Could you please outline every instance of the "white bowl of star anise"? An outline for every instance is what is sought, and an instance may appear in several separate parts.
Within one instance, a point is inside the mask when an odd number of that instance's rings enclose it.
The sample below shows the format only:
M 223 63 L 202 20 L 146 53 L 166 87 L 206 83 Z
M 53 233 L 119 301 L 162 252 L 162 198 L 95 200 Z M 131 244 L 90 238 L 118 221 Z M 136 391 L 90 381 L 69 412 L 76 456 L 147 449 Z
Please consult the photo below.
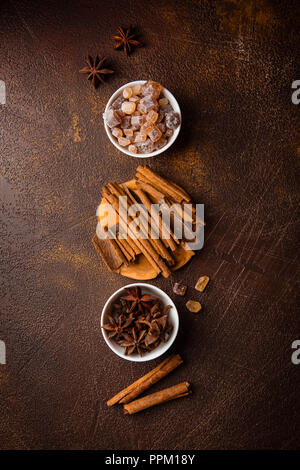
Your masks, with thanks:
M 121 87 L 112 95 L 107 104 L 103 116 L 105 129 L 108 136 L 113 145 L 122 152 L 133 157 L 142 158 L 147 158 L 155 156 L 167 150 L 175 141 L 179 133 L 181 125 L 181 113 L 179 105 L 172 93 L 157 82 L 150 80 L 139 80 L 125 84 Z
M 167 294 L 157 287 L 149 284 L 141 283 L 133 283 L 125 286 L 118 290 L 107 300 L 102 311 L 101 318 L 101 330 L 105 341 L 112 351 L 120 357 L 135 362 L 140 362 L 152 360 L 164 354 L 170 347 L 173 343 L 177 335 L 179 326 L 179 319 L 178 312 L 173 302 Z

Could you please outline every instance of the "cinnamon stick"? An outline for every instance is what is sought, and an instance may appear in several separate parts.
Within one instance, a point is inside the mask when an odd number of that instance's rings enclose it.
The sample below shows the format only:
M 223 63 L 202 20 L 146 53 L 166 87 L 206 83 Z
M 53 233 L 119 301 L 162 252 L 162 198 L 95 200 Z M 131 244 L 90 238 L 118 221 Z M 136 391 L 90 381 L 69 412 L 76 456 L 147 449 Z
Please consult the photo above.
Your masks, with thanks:
M 146 238 L 138 237 L 137 239 L 148 253 L 149 257 L 150 255 L 154 261 L 159 268 L 161 272 L 164 277 L 169 277 L 171 273 L 170 269 L 168 267 L 158 253 L 153 247 L 151 243 Z M 119 186 L 115 183 L 110 183 L 107 188 L 113 195 L 117 197 L 120 203 L 119 197 L 125 194 Z M 144 226 L 142 222 L 141 226 L 141 230 L 145 236 L 149 236 L 148 235 Z M 135 220 L 131 217 L 128 217 L 128 222 Z
M 177 242 L 179 245 L 179 241 L 175 236 L 172 230 L 168 228 L 164 222 L 163 221 L 161 215 L 157 212 L 156 211 L 156 215 L 160 225 L 159 228 L 160 232 L 160 236 L 162 236 L 163 231 L 171 235 L 167 238 L 165 238 L 168 244 L 172 251 L 175 251 Z M 143 190 L 139 189 L 134 191 L 138 196 L 149 212 L 151 213 L 151 202 Z
M 161 256 L 167 261 L 168 265 L 173 266 L 175 263 L 175 261 L 165 246 L 159 238 L 152 238 L 150 240 L 153 245 L 154 245 Z M 159 237 L 159 228 L 154 218 L 153 219 L 148 211 L 149 210 L 145 211 L 141 206 L 141 213 L 143 216 L 147 231 L 150 233 L 150 227 L 155 236 Z M 132 193 L 126 185 L 122 185 L 122 188 L 126 194 L 132 204 L 138 204 L 137 200 L 134 197 Z
M 160 364 L 151 371 L 121 391 L 111 399 L 107 401 L 107 405 L 110 406 L 120 403 L 125 404 L 129 402 L 138 396 L 147 389 L 160 380 L 181 364 L 184 362 L 178 353 L 177 355 L 173 355 L 167 358 Z
M 152 170 L 147 166 L 138 166 L 137 171 L 139 175 L 139 179 L 143 181 L 145 178 L 147 182 L 151 181 L 151 185 L 153 186 L 166 195 L 169 196 L 176 201 L 180 203 L 184 201 L 189 202 L 192 200 L 185 190 L 178 185 L 162 177 Z
M 157 203 L 166 196 L 165 194 L 160 191 L 159 191 L 149 183 L 146 182 L 145 179 L 141 179 L 139 178 L 144 178 L 138 172 L 136 176 L 137 180 L 137 188 L 143 190 L 150 195 L 151 198 Z
M 119 269 L 123 264 L 128 264 L 127 260 L 114 239 L 99 239 L 96 234 L 95 234 L 92 240 L 94 246 L 96 250 L 110 271 L 114 271 Z
M 150 407 L 175 399 L 189 395 L 192 392 L 189 390 L 190 382 L 183 382 L 174 386 L 167 388 L 155 393 L 148 395 L 124 405 L 124 410 L 125 414 L 134 414 L 144 410 Z
M 161 271 L 167 278 L 169 274 L 164 269 L 164 273 L 161 268 L 150 252 L 153 251 L 150 244 L 147 240 L 139 239 L 137 238 L 135 233 L 133 233 L 128 223 L 130 220 L 124 221 L 128 225 L 129 236 L 145 256 L 155 270 L 158 275 Z M 103 187 L 102 190 L 103 194 L 107 200 L 111 203 L 119 215 L 120 217 L 119 204 L 119 199 L 111 193 L 107 187 Z M 150 245 L 150 249 L 149 246 Z

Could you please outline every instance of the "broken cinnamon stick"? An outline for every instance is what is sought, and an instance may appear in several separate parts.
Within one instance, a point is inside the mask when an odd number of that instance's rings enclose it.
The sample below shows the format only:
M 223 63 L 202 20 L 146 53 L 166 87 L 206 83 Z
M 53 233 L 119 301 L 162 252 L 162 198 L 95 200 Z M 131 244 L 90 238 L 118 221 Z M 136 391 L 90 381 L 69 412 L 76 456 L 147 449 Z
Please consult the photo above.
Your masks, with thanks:
M 148 395 L 124 405 L 124 410 L 125 414 L 134 414 L 156 405 L 191 394 L 189 387 L 190 386 L 189 382 L 183 382 L 174 386 L 167 388 L 155 393 Z
M 106 238 L 108 239 L 99 239 L 96 234 L 95 234 L 92 240 L 94 246 L 96 250 L 110 271 L 114 271 L 119 269 L 123 264 L 128 264 L 127 260 L 114 239 Z
M 178 353 L 177 355 L 173 355 L 167 358 L 160 364 L 151 371 L 121 391 L 111 399 L 106 402 L 109 407 L 118 403 L 125 404 L 129 402 L 138 396 L 151 386 L 156 383 L 163 378 L 178 366 L 184 362 Z

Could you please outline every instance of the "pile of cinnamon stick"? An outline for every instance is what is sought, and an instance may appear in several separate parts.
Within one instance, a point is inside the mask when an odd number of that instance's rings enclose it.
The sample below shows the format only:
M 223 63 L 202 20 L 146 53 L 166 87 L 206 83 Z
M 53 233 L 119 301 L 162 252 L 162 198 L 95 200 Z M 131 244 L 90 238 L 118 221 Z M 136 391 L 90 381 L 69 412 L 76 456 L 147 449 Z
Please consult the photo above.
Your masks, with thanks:
M 134 399 L 154 384 L 163 378 L 181 364 L 183 363 L 182 357 L 178 354 L 169 357 L 151 371 L 133 383 L 106 402 L 108 406 L 112 406 L 116 404 L 123 404 L 125 414 L 134 414 L 148 408 L 174 399 L 183 397 L 191 394 L 190 386 L 189 382 L 183 382 L 155 393 L 147 395 L 138 399 Z
M 191 199 L 184 189 L 172 182 L 162 177 L 146 166 L 138 166 L 135 179 L 135 190 L 130 190 L 125 184 L 109 183 L 102 188 L 102 194 L 103 202 L 111 204 L 118 214 L 118 229 L 115 238 L 110 237 L 100 241 L 96 235 L 92 238 L 95 248 L 111 271 L 118 271 L 122 265 L 128 265 L 135 262 L 137 256 L 142 253 L 150 263 L 156 273 L 161 274 L 165 277 L 169 277 L 175 262 L 174 252 L 179 245 L 191 252 L 184 240 L 178 240 L 171 227 L 167 227 L 162 218 L 160 212 L 151 217 L 151 204 L 164 204 L 169 207 L 175 203 L 182 205 L 186 203 L 191 203 Z M 127 196 L 127 204 L 129 208 L 133 204 L 142 203 L 147 210 L 141 210 L 141 235 L 137 237 L 130 229 L 129 224 L 134 219 L 128 215 L 125 221 L 119 196 Z M 120 236 L 120 231 L 127 226 L 128 237 L 125 239 Z M 145 238 L 145 234 L 154 234 L 154 236 Z

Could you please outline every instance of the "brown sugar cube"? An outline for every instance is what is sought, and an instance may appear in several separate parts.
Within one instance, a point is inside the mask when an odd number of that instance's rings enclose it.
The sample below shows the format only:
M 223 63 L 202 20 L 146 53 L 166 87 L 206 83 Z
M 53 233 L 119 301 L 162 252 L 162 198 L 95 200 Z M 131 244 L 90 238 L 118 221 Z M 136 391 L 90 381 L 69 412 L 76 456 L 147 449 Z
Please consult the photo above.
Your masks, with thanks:
M 138 132 L 136 136 L 135 137 L 134 142 L 136 143 L 145 142 L 147 138 L 147 135 L 145 133 L 141 132 L 139 134 Z
M 142 112 L 141 113 L 147 114 L 150 110 L 156 109 L 158 108 L 158 104 L 157 100 L 149 96 L 144 96 L 146 97 L 142 98 L 138 105 L 138 110 Z M 122 105 L 123 106 L 124 102 Z
M 131 119 L 131 125 L 134 129 L 138 129 L 143 125 L 144 121 L 144 116 L 139 115 L 137 116 L 133 115 Z
M 154 142 L 158 141 L 162 135 L 162 132 L 156 127 L 154 127 L 148 134 L 149 138 Z
M 166 129 L 166 124 L 163 122 L 161 122 L 157 124 L 157 127 L 163 134 L 166 133 L 167 127 Z
M 162 86 L 157 82 L 151 81 L 153 80 L 148 80 L 142 87 L 142 92 L 143 96 L 147 96 L 151 97 L 155 99 L 158 99 L 159 96 L 162 91 Z
M 105 119 L 108 126 L 108 127 L 112 128 L 117 126 L 120 125 L 121 121 L 121 119 L 118 113 L 111 108 L 107 110 L 107 111 L 105 114 Z
M 156 111 L 152 110 L 151 109 L 147 115 L 146 114 L 146 119 L 149 123 L 153 124 L 157 121 L 158 117 L 158 113 Z
M 127 101 L 131 102 L 135 102 L 133 103 L 138 104 L 140 100 L 140 98 L 136 96 L 129 98 L 130 99 Z
M 132 144 L 130 146 L 129 144 L 128 150 L 133 153 L 137 153 L 138 151 L 138 150 L 137 146 L 136 146 Z
M 163 135 L 159 140 L 155 142 L 155 148 L 156 150 L 160 149 L 166 145 L 167 144 L 167 140 Z
M 124 113 L 129 115 L 133 114 L 133 113 L 136 109 L 136 104 L 134 102 L 124 101 L 122 104 L 121 109 Z
M 116 127 L 117 128 L 112 128 L 112 132 L 111 130 L 113 136 L 117 138 L 122 137 L 123 133 L 121 129 Z
M 127 115 L 125 115 L 122 119 L 121 127 L 122 129 L 126 129 L 130 127 L 131 123 L 131 117 Z
M 136 85 L 132 86 L 132 89 L 133 95 L 137 95 L 141 94 L 142 89 L 142 85 Z
M 189 311 L 193 313 L 198 313 L 202 308 L 201 304 L 197 301 L 190 300 L 186 302 L 186 306 Z
M 147 136 L 148 134 L 154 127 L 151 123 L 147 122 L 145 122 L 141 127 L 141 132 L 146 134 Z
M 133 129 L 131 128 L 129 129 L 124 129 L 124 134 L 126 137 L 130 137 L 133 136 Z
M 166 106 L 169 102 L 167 98 L 163 97 L 164 98 L 159 99 L 159 106 Z
M 119 137 L 121 138 L 118 138 L 118 142 L 120 146 L 124 147 L 128 146 L 131 142 L 128 138 L 123 137 Z
M 132 97 L 133 93 L 133 91 L 131 87 L 125 87 L 123 91 L 123 97 L 126 99 L 128 99 Z
M 196 281 L 195 289 L 201 292 L 203 292 L 205 289 L 210 279 L 209 276 L 205 275 L 200 277 L 199 278 L 197 282 Z

